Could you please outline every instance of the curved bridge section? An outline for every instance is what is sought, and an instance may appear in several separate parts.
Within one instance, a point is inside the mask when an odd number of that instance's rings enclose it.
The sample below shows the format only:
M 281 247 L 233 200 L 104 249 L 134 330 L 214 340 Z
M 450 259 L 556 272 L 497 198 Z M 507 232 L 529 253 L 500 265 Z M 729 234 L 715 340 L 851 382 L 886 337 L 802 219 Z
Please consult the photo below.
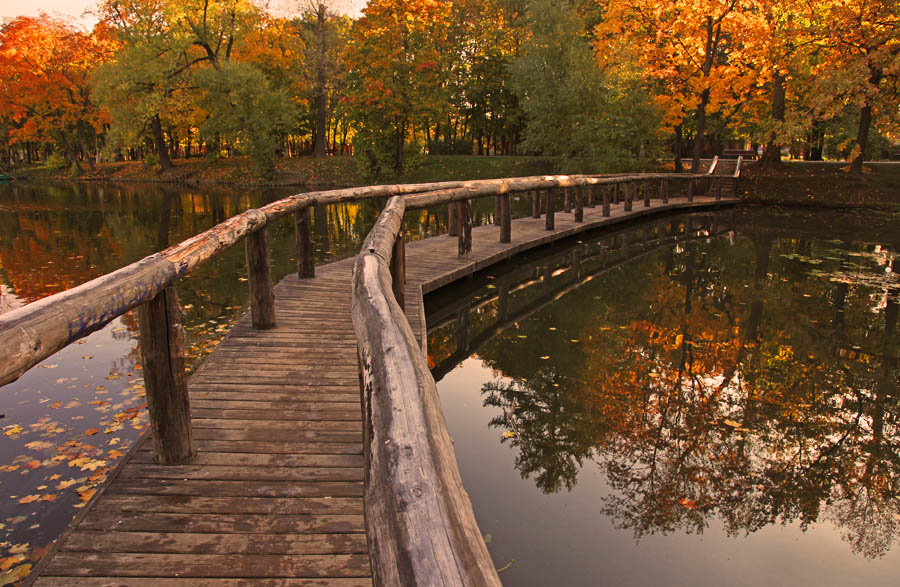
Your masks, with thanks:
M 596 228 L 668 211 L 715 207 L 736 202 L 716 189 L 717 176 L 663 174 L 630 176 L 558 176 L 419 186 L 381 186 L 302 195 L 247 212 L 136 265 L 0 317 L 0 332 L 13 350 L 0 369 L 0 382 L 10 381 L 46 356 L 135 306 L 140 312 L 142 353 L 152 430 L 124 460 L 36 570 L 35 585 L 233 585 L 237 584 L 394 585 L 499 585 L 461 480 L 423 348 L 425 335 L 422 294 L 529 249 Z M 246 241 L 252 308 L 186 383 L 174 278 L 240 240 Z M 318 267 L 312 267 L 309 206 L 393 194 L 358 257 Z M 298 272 L 271 288 L 265 226 L 273 217 L 296 215 Z M 406 243 L 401 220 L 407 211 L 449 205 L 453 239 L 443 235 Z M 495 198 L 495 224 L 472 228 L 471 199 Z M 511 197 L 531 207 L 532 215 L 512 220 Z

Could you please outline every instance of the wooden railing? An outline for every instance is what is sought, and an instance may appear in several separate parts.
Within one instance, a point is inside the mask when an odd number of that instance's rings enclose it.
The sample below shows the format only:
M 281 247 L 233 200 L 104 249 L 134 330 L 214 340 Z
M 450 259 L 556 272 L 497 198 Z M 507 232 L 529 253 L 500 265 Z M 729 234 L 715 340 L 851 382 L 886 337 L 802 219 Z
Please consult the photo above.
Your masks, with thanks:
M 511 242 L 510 194 L 531 194 L 533 214 L 539 211 L 542 192 L 548 231 L 554 229 L 556 206 L 552 190 L 564 189 L 564 208 L 572 212 L 576 222 L 583 222 L 583 207 L 602 203 L 604 216 L 610 216 L 610 205 L 624 192 L 624 209 L 630 211 L 637 194 L 649 208 L 652 182 L 659 185 L 658 196 L 667 203 L 672 179 L 687 180 L 686 198 L 692 201 L 695 181 L 708 175 L 702 175 L 649 174 L 613 177 L 565 176 L 497 180 L 390 199 L 354 263 L 351 302 L 351 313 L 357 337 L 362 393 L 366 520 L 373 574 L 376 585 L 500 585 L 458 472 L 453 445 L 445 424 L 434 378 L 404 312 L 405 260 L 403 221 L 405 211 L 450 204 L 451 233 L 457 231 L 459 256 L 466 256 L 472 249 L 471 199 L 494 197 L 501 242 Z

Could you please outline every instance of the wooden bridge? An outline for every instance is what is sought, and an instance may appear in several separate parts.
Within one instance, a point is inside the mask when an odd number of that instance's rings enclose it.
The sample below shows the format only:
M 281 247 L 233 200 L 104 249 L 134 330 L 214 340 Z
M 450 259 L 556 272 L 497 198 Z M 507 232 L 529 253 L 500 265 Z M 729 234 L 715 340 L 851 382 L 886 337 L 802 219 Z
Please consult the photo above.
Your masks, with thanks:
M 152 431 L 135 446 L 28 579 L 36 585 L 372 585 L 499 585 L 499 581 L 460 479 L 435 386 L 426 361 L 423 294 L 532 248 L 592 229 L 648 215 L 719 206 L 737 201 L 725 181 L 737 178 L 741 169 L 715 176 L 715 161 L 708 175 L 660 174 L 609 176 L 553 176 L 472 182 L 355 188 L 295 196 L 241 214 L 185 242 L 91 282 L 0 316 L 0 332 L 11 352 L 0 370 L 0 385 L 13 380 L 40 361 L 132 308 L 139 308 L 141 350 Z M 252 308 L 191 377 L 188 399 L 175 279 L 242 239 L 246 242 Z M 310 206 L 391 196 L 357 257 L 314 268 L 310 228 Z M 265 225 L 293 213 L 297 227 L 298 271 L 272 288 Z M 401 230 L 405 210 L 450 205 L 450 234 L 407 243 Z M 472 228 L 471 199 L 495 197 L 495 224 Z M 512 220 L 510 196 L 531 199 L 532 216 Z

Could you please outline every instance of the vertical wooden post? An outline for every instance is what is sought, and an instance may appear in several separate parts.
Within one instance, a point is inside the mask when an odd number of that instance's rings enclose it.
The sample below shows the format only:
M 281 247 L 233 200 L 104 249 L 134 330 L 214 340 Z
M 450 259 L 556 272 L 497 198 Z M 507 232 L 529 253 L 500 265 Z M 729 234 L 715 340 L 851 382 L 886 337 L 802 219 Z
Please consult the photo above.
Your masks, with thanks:
M 493 222 L 495 226 L 501 226 L 502 205 L 501 200 L 502 196 L 498 194 L 495 198 L 495 206 Z
M 564 188 L 564 213 L 572 213 L 572 188 Z
M 612 188 L 609 186 L 603 186 L 602 191 L 602 214 L 605 218 L 610 216 L 610 192 Z
M 139 307 L 140 343 L 143 371 L 153 444 L 153 457 L 156 464 L 175 465 L 189 463 L 196 454 L 192 441 L 189 399 L 185 378 L 184 337 L 181 321 L 181 312 L 175 286 L 170 285 L 151 300 Z
M 694 189 L 695 181 L 693 177 L 689 179 L 687 190 L 687 198 L 688 202 L 692 202 L 693 201 Z
M 660 191 L 663 204 L 667 204 L 669 200 L 669 181 L 666 179 L 661 180 Z
M 545 195 L 546 200 L 545 221 L 545 226 L 546 230 L 555 230 L 555 206 L 553 190 L 551 189 L 547 189 Z
M 468 255 L 472 249 L 472 217 L 470 211 L 470 203 L 467 198 L 458 202 L 458 221 L 459 225 L 458 248 L 458 256 L 462 257 Z
M 587 206 L 593 209 L 596 205 L 596 186 L 592 184 L 586 186 L 588 191 L 588 201 Z
M 644 207 L 650 207 L 650 203 L 651 197 L 650 193 L 651 189 L 650 183 L 646 181 L 641 182 L 644 198 Z
M 467 352 L 469 348 L 469 306 L 467 305 L 459 310 L 457 314 L 456 327 L 457 351 Z
M 267 235 L 267 227 L 263 228 L 245 237 L 245 252 L 248 270 L 248 281 L 250 293 L 252 325 L 257 329 L 266 329 L 274 327 L 276 324 L 274 304 L 275 300 L 274 291 L 271 277 L 269 249 Z
M 459 212 L 458 210 L 459 206 L 458 202 L 452 202 L 448 204 L 448 236 L 459 236 Z
M 615 182 L 612 186 L 612 204 L 617 205 L 621 202 L 620 184 Z
M 625 182 L 625 197 L 624 210 L 627 212 L 632 211 L 634 194 L 633 195 L 634 188 L 634 184 L 630 182 Z
M 404 227 L 402 223 L 394 243 L 392 253 L 390 265 L 390 270 L 392 281 L 392 290 L 395 298 L 401 309 L 405 309 L 405 252 Z
M 500 203 L 500 243 L 511 243 L 511 221 L 510 198 L 510 194 L 506 193 L 497 197 Z
M 508 319 L 509 307 L 508 299 L 509 297 L 509 284 L 505 281 L 498 284 L 497 288 L 498 290 L 498 323 L 501 323 Z
M 540 190 L 531 190 L 532 198 L 532 218 L 540 218 Z
M 295 212 L 294 216 L 295 220 L 295 230 L 297 253 L 298 278 L 312 278 L 315 274 L 315 268 L 313 256 L 313 248 L 311 224 L 311 212 L 308 206 Z
M 574 218 L 575 222 L 583 222 L 584 218 L 583 203 L 583 197 L 584 185 L 580 183 L 575 189 L 575 207 Z

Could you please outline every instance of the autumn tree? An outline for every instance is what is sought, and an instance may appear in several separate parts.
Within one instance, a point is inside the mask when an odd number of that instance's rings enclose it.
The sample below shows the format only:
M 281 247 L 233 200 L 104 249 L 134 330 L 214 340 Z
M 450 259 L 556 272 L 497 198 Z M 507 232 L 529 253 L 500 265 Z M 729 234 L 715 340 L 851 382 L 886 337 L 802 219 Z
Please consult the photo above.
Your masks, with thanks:
M 425 121 L 441 119 L 447 107 L 446 77 L 448 56 L 443 50 L 447 36 L 450 13 L 450 3 L 440 0 L 372 0 L 364 10 L 361 18 L 356 21 L 346 55 L 348 63 L 348 95 L 360 128 L 354 138 L 357 154 L 364 158 L 361 165 L 375 174 L 389 168 L 400 171 L 407 165 L 407 141 L 414 135 L 415 125 L 424 125 Z
M 697 172 L 708 128 L 709 115 L 717 112 L 726 122 L 737 112 L 754 80 L 753 72 L 741 55 L 743 34 L 749 13 L 748 0 L 692 0 L 688 2 L 658 2 L 654 0 L 607 0 L 603 3 L 604 17 L 596 30 L 600 41 L 597 46 L 600 53 L 625 42 L 638 49 L 637 62 L 651 81 L 655 82 L 657 102 L 663 107 L 667 126 L 674 130 L 676 166 L 680 167 L 680 146 L 682 133 L 688 123 L 693 124 L 692 168 Z
M 20 17 L 0 29 L 0 106 L 10 121 L 9 140 L 13 142 L 36 141 L 50 143 L 62 152 L 76 171 L 81 171 L 80 162 L 83 152 L 96 149 L 98 138 L 107 120 L 107 114 L 92 102 L 90 94 L 90 80 L 95 68 L 111 58 L 114 46 L 101 25 L 91 34 L 87 34 L 64 22 L 47 16 L 37 17 Z M 86 161 L 93 165 L 92 159 L 87 156 Z
M 817 68 L 820 83 L 817 89 L 822 109 L 828 114 L 834 115 L 847 106 L 858 108 L 859 114 L 851 172 L 855 175 L 861 175 L 863 162 L 870 154 L 867 148 L 870 130 L 874 122 L 883 126 L 896 125 L 900 120 L 897 104 L 900 99 L 900 5 L 896 2 L 880 2 L 868 0 L 843 0 L 826 2 L 820 9 L 824 13 L 819 23 L 824 41 L 824 57 Z
M 532 35 L 511 67 L 512 83 L 527 118 L 523 146 L 531 151 L 558 157 L 577 165 L 587 160 L 591 166 L 612 169 L 634 168 L 652 156 L 659 122 L 656 109 L 642 86 L 642 80 L 632 72 L 609 61 L 604 64 L 597 60 L 591 45 L 590 27 L 574 3 L 547 0 L 533 0 L 528 3 Z

